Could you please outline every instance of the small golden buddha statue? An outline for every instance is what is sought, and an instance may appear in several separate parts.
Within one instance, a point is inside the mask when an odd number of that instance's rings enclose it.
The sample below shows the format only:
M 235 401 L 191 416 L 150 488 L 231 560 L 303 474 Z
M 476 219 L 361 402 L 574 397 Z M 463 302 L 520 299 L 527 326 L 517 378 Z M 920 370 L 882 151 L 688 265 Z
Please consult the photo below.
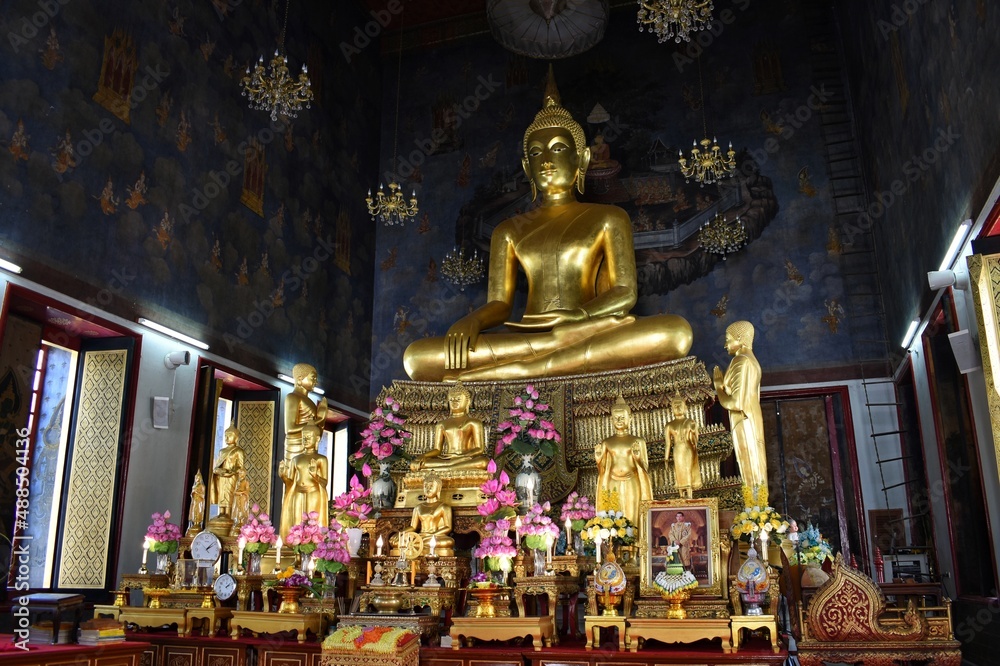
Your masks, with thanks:
M 597 511 L 620 510 L 634 525 L 639 525 L 639 503 L 653 498 L 651 479 L 648 470 L 648 457 L 645 439 L 629 434 L 631 411 L 620 394 L 611 411 L 611 420 L 616 433 L 596 445 L 595 454 L 597 465 L 597 481 L 598 497 L 595 505 Z M 617 491 L 619 507 L 604 506 L 607 496 L 613 495 Z
M 582 191 L 591 154 L 582 128 L 562 106 L 550 71 L 544 106 L 524 135 L 522 164 L 535 193 L 541 192 L 541 206 L 498 224 L 491 237 L 487 303 L 455 322 L 443 337 L 422 338 L 409 345 L 404 354 L 404 368 L 413 380 L 439 381 L 450 379 L 519 379 L 622 369 L 686 356 L 693 342 L 690 324 L 678 315 L 659 315 L 640 319 L 628 313 L 637 301 L 637 281 L 631 221 L 623 209 L 613 206 L 577 202 L 573 188 Z M 525 311 L 519 322 L 511 319 L 519 267 L 527 274 L 528 291 Z M 482 332 L 505 323 L 510 332 Z
M 197 470 L 195 479 L 192 486 L 191 493 L 191 502 L 189 507 L 188 520 L 188 527 L 186 532 L 186 536 L 193 536 L 203 530 L 206 502 L 206 487 L 200 470 Z
M 295 457 L 304 451 L 303 441 L 303 431 L 306 426 L 313 426 L 323 429 L 328 409 L 326 398 L 321 398 L 318 403 L 313 401 L 309 394 L 318 384 L 318 374 L 314 367 L 305 363 L 299 363 L 293 366 L 292 375 L 296 386 L 284 399 L 284 416 L 285 436 L 283 462 L 287 468 L 291 466 Z M 284 540 L 293 525 L 301 521 L 301 513 L 295 515 L 287 498 L 291 492 L 290 483 L 287 479 L 285 483 L 280 521 L 280 534 Z
M 733 358 L 724 375 L 718 366 L 714 367 L 713 380 L 719 403 L 729 412 L 731 429 L 736 457 L 744 484 L 763 493 L 762 505 L 766 503 L 767 493 L 767 465 L 760 399 L 761 367 L 752 350 L 754 327 L 749 321 L 737 321 L 726 328 L 725 348 Z
M 675 485 L 682 497 L 693 498 L 693 491 L 702 488 L 702 481 L 697 448 L 699 429 L 697 422 L 687 417 L 687 401 L 678 394 L 671 402 L 673 418 L 666 426 L 664 431 L 665 449 L 665 464 L 669 464 L 671 452 L 673 452 L 673 460 Z
M 423 550 L 422 555 L 427 556 L 430 551 L 430 538 L 434 536 L 436 542 L 435 555 L 443 557 L 449 557 L 454 555 L 454 539 L 450 536 L 453 524 L 452 517 L 452 507 L 441 499 L 442 479 L 435 474 L 427 474 L 424 478 L 424 500 L 413 509 L 411 520 L 411 526 L 403 531 L 418 532 L 423 538 Z M 398 555 L 397 547 L 390 555 Z
M 235 492 L 240 470 L 244 469 L 245 457 L 245 450 L 238 444 L 240 435 L 238 428 L 234 425 L 230 425 L 225 432 L 225 443 L 218 453 L 213 470 L 209 490 L 209 503 L 218 505 L 218 514 L 209 521 L 209 529 L 218 536 L 228 536 L 233 523 L 230 513 L 235 497 Z
M 321 432 L 320 428 L 314 425 L 306 425 L 302 429 L 303 452 L 295 456 L 290 465 L 283 461 L 279 462 L 278 473 L 289 489 L 285 497 L 282 515 L 288 514 L 298 516 L 296 523 L 302 521 L 302 515 L 313 512 L 318 513 L 318 524 L 325 526 L 329 526 L 329 498 L 327 487 L 329 472 L 327 458 L 317 452 L 318 443 Z
M 445 473 L 449 470 L 485 470 L 491 460 L 485 453 L 484 427 L 482 421 L 470 416 L 471 396 L 470 391 L 459 383 L 448 390 L 448 399 L 450 416 L 435 425 L 432 448 L 412 461 L 410 465 L 411 472 L 434 470 Z

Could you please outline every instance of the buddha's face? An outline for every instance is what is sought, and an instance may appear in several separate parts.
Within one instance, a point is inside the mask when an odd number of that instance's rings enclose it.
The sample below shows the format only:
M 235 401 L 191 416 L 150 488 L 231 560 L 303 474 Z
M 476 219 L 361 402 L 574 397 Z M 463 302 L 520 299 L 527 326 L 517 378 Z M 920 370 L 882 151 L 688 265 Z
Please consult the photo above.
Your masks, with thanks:
M 225 441 L 227 445 L 233 445 L 237 442 L 239 435 L 238 431 L 234 429 L 227 429 L 225 433 Z
M 742 346 L 742 341 L 730 332 L 727 332 L 725 340 L 725 348 L 731 356 L 735 356 L 739 351 Z
M 448 401 L 452 413 L 464 413 L 468 411 L 470 400 L 468 395 L 463 392 L 454 392 L 448 394 Z
M 622 408 L 613 408 L 611 413 L 612 423 L 616 429 L 623 429 L 628 427 L 630 419 L 630 415 L 629 410 Z
M 525 161 L 525 172 L 545 196 L 562 195 L 571 193 L 580 173 L 581 165 L 581 155 L 574 143 L 572 135 L 567 129 L 557 127 L 537 130 L 529 136 Z M 585 153 L 589 155 L 589 147 Z
M 302 374 L 298 379 L 298 384 L 308 391 L 313 389 L 316 385 L 318 381 L 317 371 L 313 370 Z
M 424 481 L 423 489 L 426 500 L 435 500 L 439 497 L 441 488 L 441 481 L 438 479 L 428 479 Z
M 672 408 L 673 414 L 675 418 L 680 418 L 684 417 L 687 407 L 685 402 L 680 401 L 676 401 L 672 403 Z

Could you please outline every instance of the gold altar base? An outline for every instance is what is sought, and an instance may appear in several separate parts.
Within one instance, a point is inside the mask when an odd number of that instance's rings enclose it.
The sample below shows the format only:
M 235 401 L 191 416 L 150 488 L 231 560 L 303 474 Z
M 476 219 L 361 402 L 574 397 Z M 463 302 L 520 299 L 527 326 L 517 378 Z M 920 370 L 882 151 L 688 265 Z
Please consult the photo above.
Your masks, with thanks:
M 497 617 L 491 618 L 455 617 L 450 631 L 453 642 L 452 649 L 457 650 L 463 646 L 463 637 L 467 646 L 471 646 L 474 639 L 483 640 L 506 640 L 517 639 L 531 635 L 534 651 L 540 651 L 543 646 L 550 647 L 555 633 L 555 627 L 553 619 L 547 615 L 542 617 Z
M 772 652 L 776 653 L 780 652 L 780 647 L 778 641 L 777 621 L 774 615 L 756 615 L 752 616 L 738 615 L 731 616 L 731 625 L 732 641 L 735 651 L 739 650 L 742 638 L 741 634 L 744 629 L 751 631 L 755 630 L 764 629 L 768 630 Z
M 616 628 L 618 631 L 618 651 L 625 651 L 628 647 L 627 622 L 625 616 L 585 615 L 585 649 L 590 650 L 600 648 L 599 630 L 602 628 Z
M 719 509 L 739 510 L 743 506 L 739 478 L 720 476 L 720 463 L 731 455 L 733 446 L 730 433 L 719 427 L 706 427 L 704 413 L 700 406 L 715 398 L 714 387 L 703 363 L 693 356 L 682 359 L 622 370 L 530 380 L 552 405 L 554 422 L 564 439 L 555 456 L 538 470 L 542 477 L 542 501 L 559 501 L 575 488 L 581 494 L 596 497 L 596 466 L 592 446 L 614 433 L 609 417 L 611 405 L 621 393 L 632 411 L 631 433 L 647 440 L 650 473 L 655 498 L 677 496 L 672 470 L 664 462 L 663 429 L 672 418 L 670 402 L 679 393 L 689 404 L 689 417 L 699 425 L 701 432 L 697 446 L 704 487 L 695 493 L 696 497 L 720 497 Z M 448 417 L 447 383 L 395 380 L 392 386 L 383 390 L 377 402 L 384 407 L 388 394 L 401 403 L 400 411 L 407 415 L 407 427 L 413 434 L 406 452 L 418 456 L 432 447 L 434 425 Z M 481 419 L 491 432 L 505 418 L 514 396 L 523 390 L 526 380 L 462 382 L 472 395 L 472 415 Z M 396 506 L 415 506 L 420 489 L 415 475 L 401 483 Z M 514 472 L 513 456 L 509 462 Z
M 245 629 L 255 634 L 262 633 L 276 633 L 293 630 L 297 632 L 297 641 L 302 644 L 307 638 L 307 632 L 311 631 L 317 636 L 323 636 L 324 624 L 323 615 L 319 613 L 275 613 L 251 611 L 232 611 L 230 622 L 231 629 L 230 636 L 233 640 L 238 640 L 241 635 L 241 630 Z
M 222 630 L 233 613 L 230 609 L 222 607 L 212 608 L 191 608 L 187 609 L 184 631 L 181 636 L 192 636 L 196 630 L 199 636 L 215 637 Z
M 690 599 L 684 602 L 684 609 L 688 619 L 723 619 L 728 620 L 730 613 L 727 601 L 717 597 L 707 597 L 693 594 Z M 634 601 L 636 609 L 635 616 L 639 618 L 666 618 L 671 603 L 661 598 L 641 598 Z
M 638 651 L 645 640 L 652 639 L 668 643 L 692 643 L 702 639 L 712 640 L 716 638 L 721 639 L 723 653 L 728 654 L 733 653 L 732 634 L 729 619 L 701 619 L 691 618 L 685 619 L 641 618 L 629 618 L 627 630 L 629 649 L 632 653 Z
M 441 497 L 453 507 L 474 507 L 484 501 L 485 497 L 480 490 L 480 486 L 492 478 L 492 475 L 484 470 L 470 470 L 462 471 L 434 470 L 442 478 L 442 486 Z M 407 473 L 403 478 L 396 499 L 395 508 L 411 508 L 424 501 L 423 486 L 425 476 L 428 472 L 420 471 Z
M 435 574 L 441 581 L 443 586 L 449 588 L 456 588 L 461 581 L 466 580 L 471 576 L 471 566 L 468 557 L 439 557 L 435 559 Z M 383 567 L 382 577 L 387 583 L 391 582 L 397 570 L 398 557 L 370 557 L 373 568 L 377 562 L 381 562 Z M 428 573 L 428 565 L 427 558 L 422 557 L 415 559 L 418 586 L 425 580 Z M 410 579 L 411 565 L 408 561 L 404 572 L 406 579 Z
M 183 636 L 185 631 L 186 614 L 188 609 L 182 608 L 123 607 L 118 617 L 119 622 L 136 625 L 141 629 L 153 629 L 176 624 L 178 636 Z
M 377 596 L 385 596 L 388 591 L 402 596 L 401 608 L 407 610 L 414 607 L 423 606 L 429 607 L 432 615 L 436 617 L 443 611 L 454 610 L 458 588 L 452 587 L 430 587 L 414 586 L 399 587 L 387 586 L 361 586 L 358 607 L 364 614 Z

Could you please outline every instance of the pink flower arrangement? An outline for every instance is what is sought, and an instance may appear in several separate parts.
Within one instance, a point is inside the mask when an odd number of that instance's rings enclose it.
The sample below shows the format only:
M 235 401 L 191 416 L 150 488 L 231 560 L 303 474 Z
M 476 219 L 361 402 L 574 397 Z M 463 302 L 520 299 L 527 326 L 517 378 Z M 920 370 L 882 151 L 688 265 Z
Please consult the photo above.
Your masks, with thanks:
M 509 447 L 517 453 L 526 456 L 541 453 L 551 457 L 555 452 L 555 442 L 560 442 L 562 438 L 549 417 L 550 406 L 542 400 L 539 393 L 532 384 L 527 384 L 523 393 L 514 398 L 514 405 L 508 409 L 510 420 L 500 422 L 497 426 L 498 439 L 494 454 L 498 456 Z
M 516 512 L 517 500 L 515 491 L 509 487 L 510 479 L 505 470 L 501 470 L 499 476 L 484 483 L 480 488 L 486 499 L 476 507 L 478 512 L 486 521 L 495 521 L 500 518 L 512 517 Z M 491 459 L 486 470 L 492 474 L 496 474 L 497 466 L 495 461 Z
M 250 510 L 249 520 L 245 522 L 240 531 L 240 536 L 245 540 L 247 552 L 264 554 L 276 541 L 277 535 L 267 513 L 261 511 L 261 507 L 255 503 Z
M 361 501 L 369 497 L 371 492 L 370 488 L 364 488 L 355 474 L 350 481 L 350 490 L 334 498 L 333 504 L 334 514 L 331 518 L 345 527 L 355 527 L 368 518 L 372 510 L 372 505 Z
M 551 507 L 549 501 L 542 504 L 535 504 L 522 519 L 519 534 L 525 537 L 525 544 L 530 548 L 537 550 L 546 550 L 559 537 L 559 528 L 547 514 Z
M 594 517 L 596 509 L 590 502 L 588 497 L 584 495 L 580 495 L 574 490 L 566 499 L 561 509 L 560 518 L 560 522 L 564 524 L 567 519 L 571 521 L 573 530 L 578 532 L 583 529 L 587 521 Z
M 487 569 L 494 571 L 510 571 L 512 557 L 517 555 L 517 548 L 509 534 L 513 526 L 511 519 L 516 513 L 516 495 L 514 490 L 509 487 L 510 479 L 505 471 L 501 470 L 498 477 L 483 484 L 480 488 L 487 499 L 477 506 L 477 510 L 484 520 L 484 531 L 487 535 L 473 551 L 473 555 L 478 558 L 483 558 Z M 487 468 L 489 474 L 496 474 L 498 469 L 495 461 L 491 460 Z
M 326 532 L 324 540 L 320 542 L 312 553 L 315 563 L 315 572 L 323 572 L 336 573 L 344 569 L 351 559 L 349 554 L 347 534 L 341 530 L 332 528 Z
M 350 464 L 367 478 L 372 475 L 372 465 L 376 463 L 390 463 L 410 457 L 403 448 L 404 444 L 412 438 L 412 434 L 403 428 L 406 420 L 399 412 L 400 405 L 393 397 L 386 396 L 386 408 L 378 407 L 374 412 L 368 426 L 361 434 L 362 438 L 359 450 L 350 457 Z
M 318 519 L 320 515 L 316 512 L 303 513 L 302 522 L 292 526 L 285 541 L 285 545 L 291 547 L 293 551 L 304 554 L 312 554 L 321 542 L 325 539 L 328 528 L 319 524 Z
M 171 516 L 169 510 L 162 513 L 152 513 L 152 522 L 147 529 L 146 538 L 151 542 L 149 550 L 156 553 L 172 553 L 177 551 L 181 534 L 180 526 L 167 522 Z

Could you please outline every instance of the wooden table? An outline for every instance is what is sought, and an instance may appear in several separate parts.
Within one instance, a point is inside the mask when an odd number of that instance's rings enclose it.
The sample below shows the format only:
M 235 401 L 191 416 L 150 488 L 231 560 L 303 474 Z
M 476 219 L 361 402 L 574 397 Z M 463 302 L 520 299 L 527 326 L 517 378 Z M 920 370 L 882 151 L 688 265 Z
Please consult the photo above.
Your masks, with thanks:
M 526 617 L 524 596 L 545 594 L 548 600 L 548 613 L 555 623 L 556 615 L 556 609 L 561 595 L 566 596 L 565 602 L 566 606 L 564 613 L 564 631 L 570 635 L 575 634 L 576 614 L 576 603 L 580 588 L 578 578 L 566 575 L 554 575 L 550 576 L 537 576 L 515 577 L 513 590 L 520 617 Z M 553 638 L 553 645 L 559 645 L 558 631 Z
M 770 639 L 772 652 L 776 653 L 780 651 L 780 647 L 778 643 L 777 621 L 774 615 L 734 615 L 730 617 L 732 641 L 734 650 L 738 651 L 741 643 L 741 634 L 743 629 L 751 630 L 768 628 Z
M 622 615 L 613 616 L 597 615 L 585 615 L 585 646 L 588 651 L 600 647 L 600 642 L 598 634 L 598 630 L 602 628 L 616 628 L 618 631 L 618 650 L 623 651 L 627 649 L 628 645 L 628 638 L 626 624 L 626 617 Z
M 540 617 L 496 617 L 492 618 L 458 617 L 454 618 L 450 633 L 453 640 L 452 650 L 458 650 L 462 645 L 462 638 L 466 638 L 466 643 L 471 645 L 472 639 L 487 640 L 506 640 L 522 638 L 529 635 L 533 638 L 533 649 L 538 652 L 543 646 L 550 647 L 555 631 L 554 621 L 549 615 Z
M 721 639 L 723 652 L 728 654 L 733 652 L 732 635 L 729 619 L 701 618 L 674 619 L 656 618 L 636 618 L 629 618 L 627 633 L 630 651 L 635 652 L 639 649 L 641 641 L 652 639 L 668 643 L 691 643 L 704 639 L 711 640 L 717 638 Z
M 23 604 L 29 610 L 29 615 L 52 614 L 53 632 L 52 644 L 58 643 L 58 637 L 63 613 L 72 611 L 74 616 L 74 630 L 79 623 L 83 609 L 84 595 L 80 594 L 38 593 L 27 595 L 27 604 Z
M 297 642 L 302 643 L 307 640 L 307 633 L 310 629 L 318 637 L 322 635 L 323 616 L 319 613 L 275 613 L 233 610 L 230 622 L 231 628 L 230 636 L 234 640 L 239 639 L 242 629 L 257 633 L 276 633 L 284 631 L 297 631 Z
M 186 619 L 182 636 L 191 636 L 194 630 L 195 621 L 198 620 L 198 630 L 200 635 L 216 636 L 222 627 L 224 622 L 232 617 L 232 611 L 228 608 L 218 606 L 210 608 L 187 608 Z
M 150 648 L 149 643 L 126 641 L 95 646 L 85 646 L 73 644 L 51 645 L 30 645 L 27 651 L 10 647 L 14 637 L 4 634 L 0 639 L 0 660 L 4 665 L 19 666 L 64 666 L 70 664 L 74 666 L 140 666 L 142 653 Z

